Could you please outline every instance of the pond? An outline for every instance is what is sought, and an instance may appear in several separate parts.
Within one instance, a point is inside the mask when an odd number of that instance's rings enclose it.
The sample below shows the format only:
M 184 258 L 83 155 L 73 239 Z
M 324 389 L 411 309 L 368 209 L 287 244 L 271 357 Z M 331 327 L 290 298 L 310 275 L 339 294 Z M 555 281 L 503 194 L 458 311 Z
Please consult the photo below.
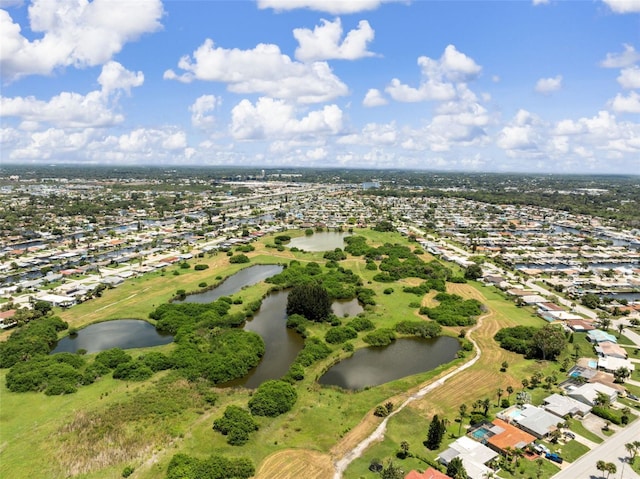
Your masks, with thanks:
M 99 352 L 113 348 L 119 348 L 124 349 L 149 347 L 167 344 L 173 341 L 173 336 L 159 334 L 154 325 L 142 320 L 122 319 L 91 324 L 83 329 L 78 330 L 78 334 L 74 337 L 68 336 L 59 340 L 52 353 L 68 352 L 74 353 L 81 349 L 85 350 L 89 353 Z
M 319 384 L 339 386 L 344 389 L 357 390 L 370 386 L 374 386 L 415 374 L 429 371 L 456 358 L 457 353 L 460 347 L 457 338 L 443 336 L 432 339 L 410 338 L 399 339 L 385 347 L 370 347 L 358 350 L 350 357 L 331 367 L 319 380 Z
M 338 300 L 332 303 L 332 312 L 339 318 L 356 316 L 364 310 L 356 298 L 349 300 Z
M 235 294 L 245 287 L 252 286 L 283 271 L 283 266 L 279 265 L 254 265 L 239 271 L 225 280 L 218 286 L 210 290 L 200 293 L 190 294 L 182 301 L 176 302 L 199 303 L 208 303 L 216 300 L 223 296 L 229 296 Z
M 288 291 L 280 291 L 267 295 L 260 308 L 252 320 L 246 322 L 244 330 L 256 332 L 262 337 L 265 343 L 265 353 L 257 367 L 253 369 L 244 377 L 221 385 L 223 387 L 235 387 L 242 386 L 248 388 L 256 388 L 263 382 L 270 379 L 278 379 L 286 374 L 297 355 L 304 345 L 304 341 L 300 335 L 290 329 L 286 328 L 286 310 Z
M 286 245 L 291 248 L 295 247 L 301 250 L 310 252 L 331 251 L 335 250 L 337 248 L 344 248 L 344 238 L 349 235 L 348 233 L 338 232 L 317 232 L 312 235 L 307 235 L 300 237 L 290 239 L 292 240 Z

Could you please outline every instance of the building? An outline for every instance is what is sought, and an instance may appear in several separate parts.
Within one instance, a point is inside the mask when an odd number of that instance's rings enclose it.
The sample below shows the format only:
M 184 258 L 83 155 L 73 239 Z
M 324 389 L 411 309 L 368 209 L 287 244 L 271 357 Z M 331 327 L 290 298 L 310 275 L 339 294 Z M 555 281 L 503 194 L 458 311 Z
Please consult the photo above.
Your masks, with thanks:
M 543 438 L 552 432 L 557 429 L 557 424 L 562 421 L 556 416 L 548 412 L 541 408 L 528 404 L 521 406 L 513 406 L 497 414 L 497 417 L 508 423 L 515 423 L 521 429 L 533 435 L 537 438 Z
M 568 389 L 568 396 L 573 398 L 590 406 L 594 406 L 594 403 L 597 397 L 597 393 L 600 392 L 606 394 L 610 401 L 613 402 L 617 401 L 618 392 L 614 389 L 608 386 L 598 383 L 588 383 L 581 386 Z
M 494 434 L 487 439 L 486 443 L 491 449 L 504 455 L 510 449 L 522 449 L 533 442 L 537 439 L 532 435 L 500 419 L 496 419 L 492 421 L 490 431 Z
M 543 399 L 543 408 L 549 412 L 561 418 L 568 416 L 572 417 L 577 416 L 583 417 L 591 411 L 591 406 L 575 399 L 571 397 L 565 396 L 558 394 L 553 394 Z
M 447 475 L 431 467 L 422 473 L 415 470 L 410 471 L 405 477 L 405 479 L 451 479 Z
M 478 442 L 466 436 L 459 438 L 446 450 L 439 455 L 438 461 L 446 466 L 453 458 L 460 457 L 467 473 L 469 479 L 484 479 L 488 473 L 493 472 L 486 464 L 497 457 L 498 453 Z
M 617 337 L 602 330 L 596 329 L 591 331 L 587 331 L 587 339 L 593 343 L 598 343 L 609 341 L 607 342 L 617 343 Z

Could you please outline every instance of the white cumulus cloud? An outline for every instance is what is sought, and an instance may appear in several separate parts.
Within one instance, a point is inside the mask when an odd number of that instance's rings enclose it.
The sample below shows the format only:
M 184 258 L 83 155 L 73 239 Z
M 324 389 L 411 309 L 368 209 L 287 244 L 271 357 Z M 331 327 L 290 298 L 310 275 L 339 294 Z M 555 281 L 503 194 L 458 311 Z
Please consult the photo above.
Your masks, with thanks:
M 425 56 L 418 57 L 418 64 L 421 68 L 422 80 L 417 88 L 404 84 L 398 79 L 394 78 L 386 89 L 390 96 L 397 101 L 406 102 L 412 102 L 436 100 L 444 101 L 453 99 L 455 95 L 454 82 L 466 82 L 475 79 L 482 69 L 473 59 L 458 51 L 454 45 L 448 45 L 440 58 L 435 60 Z
M 313 31 L 305 28 L 294 29 L 293 34 L 300 46 L 295 50 L 295 56 L 298 60 L 305 61 L 336 59 L 352 60 L 375 55 L 367 49 L 367 45 L 373 40 L 375 35 L 374 31 L 366 20 L 360 21 L 357 28 L 348 32 L 346 37 L 342 39 L 343 32 L 341 21 L 338 17 L 334 22 L 321 19 L 322 24 L 315 27 Z
M 640 113 L 640 94 L 634 91 L 630 91 L 628 96 L 620 94 L 616 95 L 614 99 L 610 101 L 610 106 L 612 110 L 618 113 Z
M 16 117 L 22 120 L 21 128 L 28 130 L 35 130 L 40 123 L 46 123 L 58 128 L 81 128 L 110 126 L 121 123 L 124 119 L 123 115 L 115 111 L 118 98 L 117 92 L 121 90 L 129 92 L 130 88 L 142 85 L 144 78 L 142 72 L 134 73 L 125 69 L 121 64 L 112 61 L 104 65 L 98 80 L 103 90 L 92 91 L 85 95 L 74 92 L 62 92 L 47 101 L 38 99 L 32 96 L 22 97 L 0 97 L 0 117 Z
M 613 12 L 622 14 L 631 13 L 640 13 L 640 2 L 637 0 L 603 0 L 605 4 L 607 4 Z
M 163 13 L 161 0 L 139 0 L 127 2 L 118 2 L 117 9 L 110 0 L 96 0 L 92 2 L 76 0 L 34 0 L 28 9 L 31 31 L 43 35 L 39 38 L 31 40 L 22 35 L 20 25 L 15 23 L 7 11 L 0 9 L 0 72 L 7 81 L 13 81 L 21 77 L 35 74 L 46 75 L 51 74 L 55 69 L 70 66 L 79 68 L 103 64 L 109 61 L 126 43 L 137 40 L 143 33 L 153 32 L 161 28 L 160 20 Z
M 258 0 L 258 7 L 261 9 L 271 8 L 277 11 L 284 11 L 298 9 L 306 9 L 325 12 L 332 14 L 347 14 L 365 11 L 374 10 L 384 3 L 403 2 L 408 4 L 408 0 Z
M 342 111 L 337 105 L 328 105 L 319 110 L 312 111 L 300 119 L 296 117 L 297 111 L 293 105 L 283 100 L 261 97 L 254 106 L 249 100 L 243 100 L 233 108 L 231 130 L 233 137 L 237 139 L 269 139 L 286 138 L 298 135 L 334 135 L 340 132 L 342 128 L 343 116 Z
M 196 79 L 201 80 L 227 83 L 229 91 L 243 94 L 258 93 L 277 98 L 295 100 L 301 103 L 326 102 L 348 93 L 348 88 L 339 78 L 335 76 L 326 62 L 303 63 L 294 61 L 288 56 L 282 53 L 276 44 L 259 44 L 253 49 L 245 50 L 216 47 L 211 39 L 207 39 L 191 56 L 187 55 L 181 58 L 177 66 L 185 72 L 179 75 L 172 70 L 167 70 L 164 74 L 164 79 L 173 79 L 188 83 Z
M 608 53 L 603 61 L 600 62 L 600 66 L 607 68 L 622 68 L 630 66 L 639 61 L 640 61 L 640 52 L 637 52 L 633 46 L 629 44 L 623 44 L 624 51 L 620 53 Z
M 221 102 L 221 99 L 212 95 L 203 95 L 196 99 L 194 103 L 188 108 L 192 115 L 191 120 L 194 127 L 205 129 L 210 128 L 215 122 L 215 117 L 211 114 Z
M 388 102 L 387 100 L 378 89 L 369 89 L 366 94 L 363 100 L 363 106 L 368 107 L 373 107 L 386 105 Z
M 625 89 L 640 89 L 640 67 L 637 66 L 621 69 L 621 74 L 617 79 L 618 83 Z
M 538 93 L 545 94 L 549 94 L 562 88 L 562 75 L 557 75 L 556 77 L 548 78 L 542 78 L 537 81 L 534 90 Z

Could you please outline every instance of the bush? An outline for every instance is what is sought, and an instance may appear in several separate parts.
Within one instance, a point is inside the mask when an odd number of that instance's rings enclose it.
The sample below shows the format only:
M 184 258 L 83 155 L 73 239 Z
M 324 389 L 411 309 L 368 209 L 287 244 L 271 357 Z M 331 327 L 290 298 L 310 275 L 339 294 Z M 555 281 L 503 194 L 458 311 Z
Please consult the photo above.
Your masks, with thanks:
M 390 287 L 391 288 L 386 288 L 383 290 L 383 294 L 388 295 L 392 294 L 394 291 L 394 289 Z
M 261 384 L 250 399 L 248 405 L 253 415 L 261 416 L 274 417 L 289 411 L 294 405 L 297 399 L 297 393 L 291 384 L 283 381 L 275 380 L 270 380 Z
M 209 265 L 205 264 L 196 264 L 194 268 L 195 271 L 200 271 L 205 270 L 209 268 Z M 206 283 L 205 284 L 206 286 Z
M 616 411 L 599 406 L 594 406 L 592 409 L 593 414 L 594 414 L 606 420 L 607 420 L 616 425 L 622 425 L 621 414 Z
M 349 326 L 338 326 L 330 329 L 325 335 L 325 342 L 332 344 L 339 344 L 349 340 L 357 337 L 357 332 Z
M 365 331 L 369 331 L 375 329 L 375 325 L 370 319 L 358 316 L 349 322 L 347 326 L 352 328 L 358 332 Z
M 424 338 L 433 338 L 439 336 L 443 328 L 438 323 L 422 321 L 409 321 L 407 320 L 399 322 L 394 326 L 397 333 L 418 336 Z
M 364 336 L 363 341 L 368 344 L 372 346 L 386 346 L 390 344 L 396 339 L 395 333 L 390 329 L 383 328 L 374 331 Z
M 116 379 L 136 381 L 143 381 L 149 378 L 153 375 L 153 371 L 141 361 L 136 360 L 128 362 L 120 363 L 115 369 L 112 376 Z
M 249 412 L 235 405 L 230 405 L 225 410 L 222 417 L 215 420 L 213 424 L 213 429 L 227 436 L 227 442 L 231 445 L 243 445 L 249 440 L 249 433 L 258 430 L 258 425 L 253 419 Z
M 128 362 L 132 361 L 132 357 L 123 350 L 119 348 L 113 348 L 108 350 L 103 351 L 97 354 L 95 358 L 95 362 L 100 363 L 109 368 L 112 369 L 116 368 L 119 364 Z
M 130 466 L 126 466 L 123 470 L 121 476 L 124 478 L 126 478 L 132 475 L 135 470 L 134 467 Z
M 239 255 L 232 256 L 229 261 L 230 263 L 235 264 L 249 263 L 250 261 L 249 257 L 243 254 L 239 254 Z
M 255 468 L 249 459 L 243 458 L 227 458 L 223 456 L 213 455 L 207 459 L 201 460 L 181 453 L 173 456 L 169 464 L 167 471 L 166 479 L 247 479 L 255 475 Z
M 190 264 L 185 261 L 184 261 L 180 263 L 180 268 L 183 269 L 189 269 L 191 267 Z

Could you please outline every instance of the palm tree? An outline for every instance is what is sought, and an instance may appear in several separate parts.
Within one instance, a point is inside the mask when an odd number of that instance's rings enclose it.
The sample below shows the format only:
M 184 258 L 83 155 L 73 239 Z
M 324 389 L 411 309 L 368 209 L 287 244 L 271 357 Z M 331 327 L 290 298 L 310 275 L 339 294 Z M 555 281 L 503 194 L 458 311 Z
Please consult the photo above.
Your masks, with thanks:
M 598 460 L 596 464 L 596 469 L 601 472 L 602 472 L 603 474 L 606 469 L 606 465 L 605 461 L 601 460 Z M 603 475 L 602 473 L 602 477 L 604 477 Z
M 629 455 L 629 461 L 632 465 L 633 463 L 637 452 L 633 443 L 627 443 L 626 442 L 625 447 Z
M 510 395 L 514 392 L 514 388 L 512 386 L 508 386 L 506 389 L 508 395 L 508 399 L 510 403 Z
M 461 433 L 461 429 L 465 416 L 466 418 L 467 406 L 467 405 L 463 403 L 459 407 L 459 420 L 460 418 L 459 425 L 459 430 L 458 435 L 459 437 Z
M 489 398 L 485 398 L 481 403 L 483 408 L 483 413 L 485 417 L 488 415 L 488 411 L 490 407 L 490 400 Z
M 625 327 L 623 323 L 619 323 L 617 327 L 618 331 L 618 337 L 619 339 Z
M 497 407 L 501 406 L 500 405 L 500 400 L 504 392 L 504 390 L 500 388 L 498 388 L 496 393 L 497 395 Z
M 403 457 L 407 457 L 409 453 L 409 443 L 406 441 L 402 441 L 400 445 L 402 451 Z
M 617 468 L 615 464 L 613 463 L 609 462 L 605 464 L 605 470 L 607 473 L 607 479 L 609 478 L 610 474 L 614 474 L 617 472 Z

